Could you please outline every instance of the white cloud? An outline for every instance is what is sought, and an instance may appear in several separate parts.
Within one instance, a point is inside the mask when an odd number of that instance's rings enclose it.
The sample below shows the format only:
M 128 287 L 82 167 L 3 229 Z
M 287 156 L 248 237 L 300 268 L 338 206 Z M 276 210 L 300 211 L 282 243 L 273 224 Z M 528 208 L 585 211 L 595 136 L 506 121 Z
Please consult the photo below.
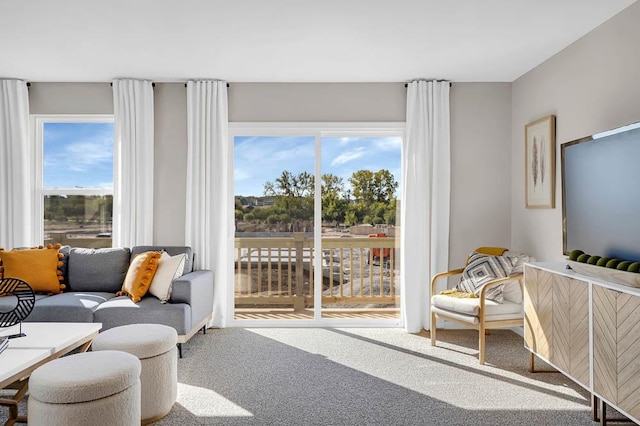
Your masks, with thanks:
M 344 164 L 351 161 L 355 160 L 364 156 L 367 150 L 363 147 L 358 147 L 358 148 L 344 152 L 331 161 L 331 166 L 336 166 Z
M 346 137 L 341 137 L 340 139 L 340 143 L 343 144 L 347 144 L 355 139 L 356 138 Z
M 385 137 L 383 138 L 378 138 L 374 139 L 375 148 L 379 150 L 390 151 L 401 150 L 402 141 L 400 137 Z
M 234 170 L 234 180 L 237 181 L 242 181 L 247 180 L 252 178 L 252 174 L 247 170 L 245 168 L 239 167 L 235 167 Z

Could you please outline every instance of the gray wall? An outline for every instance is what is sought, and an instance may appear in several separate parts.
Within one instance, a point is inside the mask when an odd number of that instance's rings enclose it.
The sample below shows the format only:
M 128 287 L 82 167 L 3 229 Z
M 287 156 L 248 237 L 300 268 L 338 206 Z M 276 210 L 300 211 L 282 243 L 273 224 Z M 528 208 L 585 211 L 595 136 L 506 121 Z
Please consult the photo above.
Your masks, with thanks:
M 382 122 L 406 121 L 406 90 L 403 83 L 253 83 L 231 83 L 229 90 L 229 121 L 234 122 Z
M 113 93 L 109 83 L 36 83 L 31 83 L 29 90 L 30 114 L 113 114 Z
M 451 92 L 451 203 L 450 226 L 450 267 L 462 267 L 469 253 L 479 246 L 494 246 L 510 248 L 511 235 L 510 230 L 511 223 L 510 212 L 511 198 L 510 171 L 511 148 L 509 143 L 511 135 L 511 83 L 454 83 Z
M 511 243 L 512 247 L 531 253 L 541 260 L 562 260 L 562 213 L 560 151 L 560 144 L 622 125 L 640 121 L 640 3 L 634 4 L 619 14 L 539 66 L 512 83 L 512 168 Z M 524 209 L 524 125 L 550 114 L 557 116 L 556 145 L 556 209 Z
M 154 207 L 154 243 L 165 245 L 185 245 L 186 181 L 187 143 L 187 115 L 186 90 L 184 83 L 156 84 L 154 94 L 155 120 Z

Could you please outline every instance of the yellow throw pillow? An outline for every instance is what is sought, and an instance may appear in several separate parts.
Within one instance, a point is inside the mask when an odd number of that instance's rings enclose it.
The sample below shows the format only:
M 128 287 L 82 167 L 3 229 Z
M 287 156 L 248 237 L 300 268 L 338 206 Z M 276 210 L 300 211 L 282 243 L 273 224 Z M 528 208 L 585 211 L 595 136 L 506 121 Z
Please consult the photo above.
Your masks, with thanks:
M 158 262 L 161 256 L 161 252 L 144 252 L 135 256 L 128 269 L 121 291 L 117 293 L 118 296 L 125 295 L 129 296 L 135 303 L 139 302 L 143 296 L 147 293 L 152 281 L 158 266 Z
M 15 250 L 10 251 L 0 250 L 0 260 L 2 264 L 2 277 L 10 278 L 18 278 L 28 283 L 36 293 L 56 294 L 62 292 L 65 286 L 60 283 L 62 276 L 59 270 L 60 263 L 59 245 L 53 246 L 50 245 L 46 248 L 42 248 Z

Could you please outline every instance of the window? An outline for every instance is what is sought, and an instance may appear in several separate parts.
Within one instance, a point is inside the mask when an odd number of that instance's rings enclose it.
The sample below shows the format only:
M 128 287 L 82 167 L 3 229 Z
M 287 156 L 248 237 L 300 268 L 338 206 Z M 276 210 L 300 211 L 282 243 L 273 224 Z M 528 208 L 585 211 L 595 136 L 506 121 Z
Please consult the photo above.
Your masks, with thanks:
M 114 131 L 113 116 L 95 115 L 65 116 L 34 116 L 35 162 L 35 181 L 34 220 L 35 240 L 46 244 L 50 243 L 92 248 L 111 247 L 111 239 L 113 208 Z

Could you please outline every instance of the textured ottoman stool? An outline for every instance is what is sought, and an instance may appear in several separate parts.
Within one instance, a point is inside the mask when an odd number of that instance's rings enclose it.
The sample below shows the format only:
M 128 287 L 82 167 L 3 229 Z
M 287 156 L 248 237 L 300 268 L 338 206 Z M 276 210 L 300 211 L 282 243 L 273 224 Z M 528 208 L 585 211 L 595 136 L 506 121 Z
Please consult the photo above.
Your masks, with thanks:
M 87 426 L 140 425 L 140 383 L 141 363 L 136 357 L 125 352 L 111 351 L 74 354 L 48 362 L 34 371 L 29 380 L 30 395 L 28 401 L 27 418 L 29 426 Z
M 141 378 L 141 414 L 142 424 L 147 424 L 158 420 L 168 414 L 176 400 L 177 394 L 177 333 L 174 328 L 157 324 L 134 324 L 112 328 L 103 332 L 96 337 L 92 344 L 92 351 L 114 350 L 123 351 L 139 358 L 142 367 Z

